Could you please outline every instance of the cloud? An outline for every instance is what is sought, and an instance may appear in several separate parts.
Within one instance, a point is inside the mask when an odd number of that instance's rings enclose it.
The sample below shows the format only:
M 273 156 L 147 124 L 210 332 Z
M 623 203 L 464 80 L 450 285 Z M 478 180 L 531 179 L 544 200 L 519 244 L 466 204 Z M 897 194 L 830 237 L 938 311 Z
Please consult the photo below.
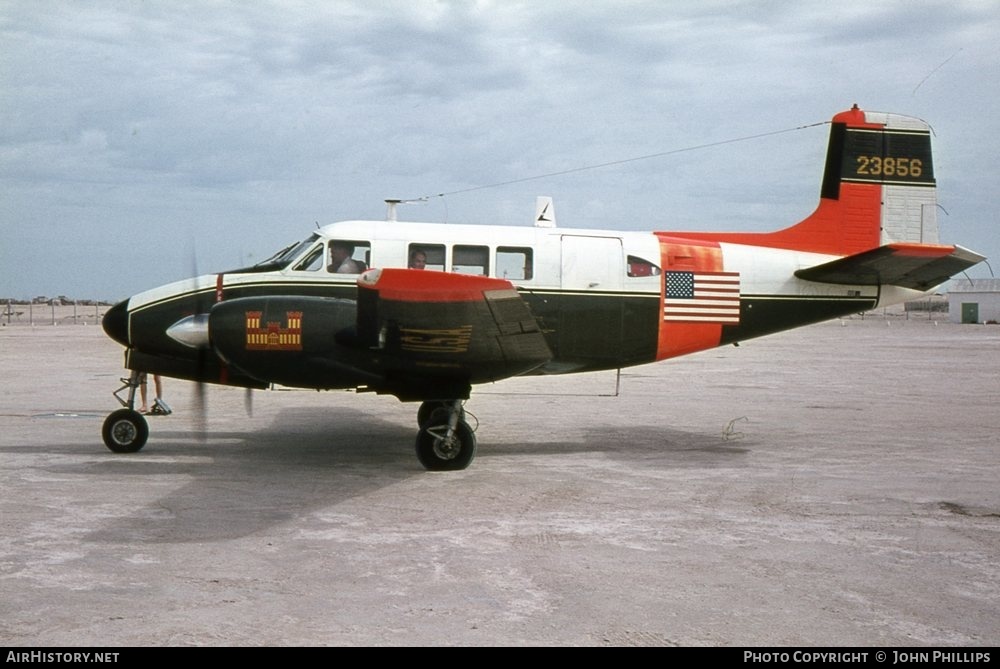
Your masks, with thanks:
M 989 179 L 999 120 L 984 111 L 996 103 L 1000 22 L 991 3 L 841 2 L 834 13 L 821 2 L 596 3 L 458 2 L 52 3 L 8 2 L 0 6 L 0 84 L 6 96 L 0 111 L 0 224 L 11 241 L 0 261 L 16 270 L 3 280 L 19 294 L 68 291 L 58 284 L 83 276 L 105 295 L 123 295 L 162 277 L 140 278 L 129 268 L 109 278 L 118 240 L 127 240 L 142 267 L 154 265 L 180 236 L 198 240 L 204 264 L 236 265 L 233 239 L 260 253 L 302 234 L 315 221 L 383 216 L 382 199 L 448 192 L 823 121 L 851 104 L 926 117 L 937 130 L 942 199 L 957 198 L 969 244 L 995 237 L 987 220 L 997 201 Z M 809 212 L 817 192 L 826 132 L 820 129 L 460 195 L 405 211 L 421 218 L 526 224 L 538 193 L 556 194 L 561 225 L 648 229 L 668 226 L 778 228 Z M 75 269 L 54 271 L 27 260 L 45 237 L 59 239 Z M 165 281 L 189 263 L 177 261 Z

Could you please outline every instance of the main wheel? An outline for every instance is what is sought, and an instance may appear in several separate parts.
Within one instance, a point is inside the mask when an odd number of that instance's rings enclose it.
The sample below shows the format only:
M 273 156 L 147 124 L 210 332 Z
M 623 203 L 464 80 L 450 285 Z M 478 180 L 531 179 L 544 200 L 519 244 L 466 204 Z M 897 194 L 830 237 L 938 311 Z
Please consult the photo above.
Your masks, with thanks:
M 423 427 L 427 424 L 433 413 L 439 409 L 447 409 L 451 406 L 452 402 L 443 400 L 429 400 L 421 403 L 417 413 L 417 419 L 418 427 Z M 465 413 L 463 408 L 460 415 L 460 420 L 464 420 Z
M 437 411 L 429 419 L 427 425 L 418 432 L 416 440 L 416 451 L 418 459 L 425 468 L 432 471 L 450 471 L 466 469 L 473 460 L 476 449 L 476 437 L 470 426 L 461 420 L 457 423 L 455 429 L 450 437 L 446 436 L 448 429 L 448 411 Z
M 146 419 L 136 411 L 129 409 L 120 409 L 110 414 L 103 423 L 102 436 L 105 444 L 112 451 L 118 453 L 129 453 L 136 452 L 143 448 L 148 438 L 149 431 Z

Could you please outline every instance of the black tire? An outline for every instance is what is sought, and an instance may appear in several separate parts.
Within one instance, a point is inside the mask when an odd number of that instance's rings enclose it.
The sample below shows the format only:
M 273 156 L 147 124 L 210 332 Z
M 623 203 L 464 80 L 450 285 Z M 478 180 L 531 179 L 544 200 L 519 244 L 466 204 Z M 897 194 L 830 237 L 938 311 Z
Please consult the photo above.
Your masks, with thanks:
M 102 429 L 102 435 L 105 445 L 112 451 L 116 453 L 132 453 L 141 450 L 147 441 L 149 433 L 148 424 L 142 415 L 132 409 L 120 409 L 110 414 L 104 422 Z
M 436 409 L 445 407 L 445 403 L 442 401 L 425 401 L 420 404 L 417 413 L 417 421 L 418 427 L 422 428 L 427 422 L 431 415 Z
M 416 451 L 418 459 L 428 471 L 455 471 L 467 468 L 474 458 L 477 444 L 475 434 L 469 425 L 463 421 L 458 422 L 451 438 L 447 439 L 443 437 L 447 430 L 447 410 L 432 413 L 427 425 L 418 432 L 416 440 Z

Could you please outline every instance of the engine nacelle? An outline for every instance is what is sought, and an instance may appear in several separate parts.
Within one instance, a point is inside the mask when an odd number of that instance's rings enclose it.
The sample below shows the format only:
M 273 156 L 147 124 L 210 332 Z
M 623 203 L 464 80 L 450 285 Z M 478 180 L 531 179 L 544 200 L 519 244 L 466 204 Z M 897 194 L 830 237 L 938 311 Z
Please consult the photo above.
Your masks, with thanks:
M 378 378 L 356 366 L 370 360 L 358 358 L 356 348 L 351 345 L 356 319 L 356 301 L 332 298 L 276 296 L 239 298 L 223 301 L 213 306 L 209 318 L 210 341 L 215 352 L 225 363 L 253 377 L 284 385 L 319 388 L 347 388 L 374 381 Z

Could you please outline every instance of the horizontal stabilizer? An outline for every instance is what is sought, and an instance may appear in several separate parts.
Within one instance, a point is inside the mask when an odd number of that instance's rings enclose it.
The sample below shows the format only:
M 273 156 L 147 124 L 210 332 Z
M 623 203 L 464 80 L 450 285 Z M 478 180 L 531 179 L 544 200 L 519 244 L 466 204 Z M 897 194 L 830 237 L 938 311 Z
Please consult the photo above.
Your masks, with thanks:
M 887 245 L 816 266 L 796 271 L 794 275 L 801 279 L 823 283 L 850 285 L 891 285 L 920 290 L 928 290 L 946 281 L 956 274 L 982 261 L 985 257 L 959 246 L 896 243 Z

